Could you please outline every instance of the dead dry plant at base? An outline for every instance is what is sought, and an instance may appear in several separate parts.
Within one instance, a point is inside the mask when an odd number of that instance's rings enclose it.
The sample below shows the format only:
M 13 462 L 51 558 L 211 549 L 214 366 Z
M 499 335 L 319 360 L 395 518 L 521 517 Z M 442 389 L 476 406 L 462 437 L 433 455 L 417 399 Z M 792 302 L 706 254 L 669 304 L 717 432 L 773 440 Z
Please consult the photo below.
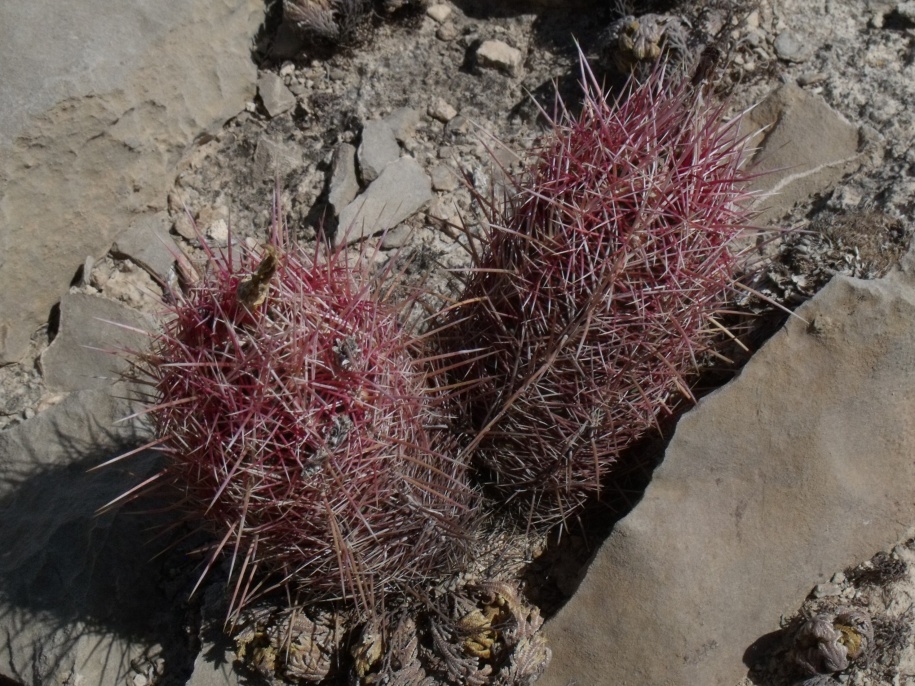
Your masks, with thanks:
M 371 277 L 362 266 L 371 261 L 365 253 L 351 263 L 343 248 L 310 254 L 289 240 L 276 206 L 271 242 L 259 251 L 230 247 L 226 253 L 211 251 L 201 239 L 209 258 L 206 272 L 183 293 L 176 293 L 162 332 L 137 364 L 147 375 L 156 401 L 148 410 L 159 438 L 154 442 L 166 455 L 165 469 L 119 498 L 114 505 L 161 485 L 170 489 L 187 520 L 215 537 L 200 581 L 223 553 L 231 559 L 231 617 L 257 597 L 281 587 L 304 604 L 340 598 L 366 616 L 384 612 L 385 598 L 453 571 L 462 564 L 475 498 L 447 434 L 441 428 L 446 422 L 422 338 L 400 324 L 409 301 L 395 308 L 381 284 L 388 275 Z
M 371 0 L 283 0 L 284 17 L 290 22 L 304 35 L 332 43 L 346 42 L 371 15 Z
M 452 384 L 477 384 L 463 398 L 465 450 L 498 499 L 522 512 L 531 525 L 570 517 L 612 471 L 619 455 L 689 394 L 689 379 L 716 332 L 709 319 L 726 304 L 740 259 L 729 249 L 734 239 L 748 229 L 750 194 L 744 190 L 744 140 L 737 134 L 738 121 L 722 122 L 723 107 L 711 103 L 687 81 L 672 84 L 661 65 L 641 84 L 631 80 L 618 100 L 610 102 L 582 55 L 581 74 L 584 100 L 581 115 L 573 115 L 558 98 L 552 127 L 533 154 L 533 161 L 504 203 L 478 195 L 489 221 L 482 254 L 476 254 L 460 302 L 442 313 L 439 348 L 465 357 L 465 364 L 451 367 Z

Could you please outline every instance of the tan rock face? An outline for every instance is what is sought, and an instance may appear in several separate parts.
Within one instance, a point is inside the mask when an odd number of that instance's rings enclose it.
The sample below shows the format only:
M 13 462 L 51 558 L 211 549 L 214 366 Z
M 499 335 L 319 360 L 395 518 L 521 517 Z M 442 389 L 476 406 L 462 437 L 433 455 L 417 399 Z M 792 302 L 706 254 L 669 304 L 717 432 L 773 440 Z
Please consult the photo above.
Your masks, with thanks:
M 758 221 L 761 225 L 776 219 L 794 205 L 832 187 L 845 175 L 860 166 L 860 136 L 857 128 L 828 106 L 822 98 L 806 92 L 794 84 L 785 84 L 775 90 L 746 115 L 741 128 L 747 133 L 759 132 L 760 149 L 752 161 L 751 172 L 761 174 L 751 185 L 756 189 L 770 193 L 760 204 L 762 211 Z
M 683 418 L 643 500 L 618 526 L 599 551 L 574 598 L 545 626 L 555 657 L 540 685 L 592 684 L 676 686 L 691 684 L 731 686 L 747 673 L 741 657 L 754 641 L 778 628 L 779 613 L 796 609 L 814 584 L 900 540 L 915 521 L 915 317 L 915 281 L 910 272 L 868 282 L 839 277 L 797 312 L 803 320 L 795 318 L 750 361 L 737 380 L 708 397 Z
M 263 3 L 252 0 L 164 2 L 156 13 L 137 0 L 116 14 L 98 0 L 81 0 L 58 13 L 59 3 L 39 0 L 25 10 L 16 2 L 0 6 L 0 27 L 19 38 L 0 44 L 0 69 L 4 74 L 4 101 L 0 118 L 6 125 L 0 135 L 0 364 L 16 360 L 24 354 L 31 333 L 42 324 L 87 255 L 101 256 L 115 237 L 140 215 L 164 208 L 166 188 L 178 158 L 200 133 L 215 131 L 253 97 L 256 72 L 249 55 L 251 39 L 263 17 Z M 24 41 L 39 41 L 49 49 L 40 60 L 24 63 L 16 53 Z M 61 64 L 67 60 L 78 66 L 61 78 Z M 60 41 L 47 41 L 47 36 L 61 36 Z

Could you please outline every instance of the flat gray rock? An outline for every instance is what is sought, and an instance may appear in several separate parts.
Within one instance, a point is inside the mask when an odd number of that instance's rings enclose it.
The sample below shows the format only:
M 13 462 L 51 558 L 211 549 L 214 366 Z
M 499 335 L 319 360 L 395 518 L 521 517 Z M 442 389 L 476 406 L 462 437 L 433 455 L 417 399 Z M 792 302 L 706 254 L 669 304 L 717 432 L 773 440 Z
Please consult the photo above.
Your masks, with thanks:
M 762 213 L 756 221 L 761 225 L 778 218 L 798 203 L 834 186 L 836 182 L 859 166 L 860 135 L 857 128 L 832 109 L 818 96 L 810 94 L 793 84 L 787 84 L 778 88 L 746 115 L 741 128 L 748 133 L 763 130 L 761 148 L 751 162 L 750 171 L 761 175 L 751 183 L 751 188 L 772 193 L 761 200 Z
M 293 108 L 296 103 L 295 95 L 287 88 L 282 78 L 273 72 L 265 71 L 258 74 L 257 85 L 258 93 L 269 116 L 273 118 Z
M 250 43 L 264 17 L 264 4 L 256 0 L 228 0 L 216 4 L 202 0 L 153 2 L 127 0 L 114 6 L 102 0 L 76 0 L 62 4 L 51 0 L 0 3 L 0 237 L 0 364 L 19 360 L 26 352 L 31 334 L 44 323 L 86 256 L 101 257 L 114 239 L 138 215 L 163 209 L 177 160 L 198 135 L 215 132 L 250 101 L 255 93 L 256 69 L 250 58 Z
M 272 139 L 266 135 L 262 135 L 257 142 L 254 155 L 254 173 L 258 176 L 257 181 L 269 180 L 277 177 L 282 178 L 291 172 L 301 167 L 303 163 L 303 156 L 300 147 L 293 142 Z
M 60 332 L 41 357 L 42 375 L 48 389 L 60 391 L 73 391 L 108 387 L 130 368 L 126 357 L 103 351 L 108 350 L 144 350 L 150 341 L 147 335 L 109 322 L 114 322 L 137 329 L 152 331 L 156 327 L 151 318 L 116 301 L 99 296 L 82 293 L 67 293 L 61 300 Z
M 383 121 L 390 127 L 397 141 L 401 143 L 405 143 L 413 137 L 420 120 L 420 112 L 412 108 L 404 107 L 396 109 L 386 116 Z
M 153 214 L 140 216 L 131 226 L 117 237 L 112 245 L 111 252 L 115 257 L 131 259 L 159 280 L 165 281 L 174 262 L 174 254 L 178 249 L 169 233 L 170 221 L 167 212 L 163 211 Z
M 136 409 L 132 403 L 114 398 L 108 391 L 84 391 L 68 395 L 63 401 L 22 424 L 0 433 L 4 477 L 0 484 L 0 632 L 0 661 L 3 673 L 28 686 L 55 684 L 130 684 L 132 660 L 142 664 L 144 653 L 163 640 L 169 645 L 163 625 L 179 631 L 178 603 L 164 595 L 158 579 L 164 570 L 150 561 L 157 549 L 148 546 L 150 518 L 115 513 L 97 516 L 95 511 L 151 474 L 156 458 L 151 454 L 132 458 L 128 469 L 113 467 L 89 473 L 87 469 L 148 438 L 144 429 L 133 422 L 114 423 Z M 127 391 L 122 387 L 114 390 L 119 396 Z
M 394 227 L 421 209 L 432 199 L 431 180 L 418 163 L 412 157 L 402 157 L 387 166 L 379 178 L 370 185 L 367 190 L 345 207 L 340 214 L 338 236 L 349 243 Z
M 487 40 L 480 45 L 476 53 L 477 63 L 482 67 L 501 71 L 509 75 L 516 76 L 520 70 L 523 57 L 521 51 L 500 40 Z
M 206 658 L 208 646 L 204 645 L 202 650 L 195 661 L 192 675 L 185 686 L 239 686 L 242 682 L 238 674 L 232 667 L 232 662 L 215 663 Z
M 400 157 L 400 148 L 390 125 L 385 120 L 373 120 L 365 123 L 363 127 L 361 140 L 357 154 L 362 179 L 367 185 L 379 177 L 387 165 Z
M 334 152 L 331 164 L 330 176 L 328 184 L 328 202 L 336 217 L 355 198 L 359 191 L 359 184 L 356 169 L 356 148 L 348 143 L 341 143 Z
M 620 522 L 598 552 L 573 598 L 545 625 L 554 660 L 538 686 L 566 686 L 570 683 L 669 686 L 732 686 L 748 671 L 741 659 L 748 648 L 767 633 L 778 630 L 779 614 L 795 610 L 817 582 L 825 582 L 836 571 L 863 561 L 908 535 L 915 520 L 915 385 L 915 282 L 911 257 L 906 272 L 870 282 L 838 277 L 797 312 L 807 322 L 795 317 L 752 358 L 736 380 L 711 395 L 680 420 L 673 439 L 641 502 Z

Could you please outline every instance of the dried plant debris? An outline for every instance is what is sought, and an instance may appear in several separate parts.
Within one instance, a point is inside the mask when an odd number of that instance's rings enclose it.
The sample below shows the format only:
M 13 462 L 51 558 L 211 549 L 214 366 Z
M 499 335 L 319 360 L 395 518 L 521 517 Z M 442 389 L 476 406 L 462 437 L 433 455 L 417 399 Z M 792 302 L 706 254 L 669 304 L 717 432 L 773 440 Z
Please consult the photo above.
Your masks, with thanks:
M 327 43 L 345 43 L 351 41 L 362 26 L 366 24 L 370 17 L 372 9 L 371 0 L 283 0 L 284 18 L 306 37 L 323 41 Z
M 835 574 L 830 582 L 818 585 L 796 615 L 783 620 L 781 632 L 765 644 L 767 649 L 752 666 L 747 683 L 763 686 L 823 686 L 840 683 L 850 686 L 875 686 L 897 682 L 906 664 L 915 664 L 915 604 L 912 599 L 915 594 L 915 545 L 909 541 L 854 568 Z
M 799 625 L 795 632 L 794 639 L 793 657 L 796 664 L 806 674 L 829 674 L 846 670 L 852 662 L 864 658 L 873 644 L 873 626 L 869 615 L 862 610 L 851 608 L 843 608 L 837 613 L 822 613 L 808 618 Z
M 905 561 L 887 552 L 879 552 L 873 559 L 846 571 L 846 576 L 851 583 L 858 587 L 869 585 L 873 586 L 884 585 L 899 582 L 905 578 L 908 567 Z
M 523 599 L 516 584 L 502 582 L 486 582 L 466 586 L 444 597 L 438 604 L 438 612 L 431 614 L 429 630 L 433 640 L 432 649 L 427 651 L 427 658 L 434 670 L 450 684 L 493 684 L 517 686 L 533 683 L 542 673 L 552 656 L 544 638 L 538 631 L 543 622 L 538 610 Z
M 604 38 L 601 59 L 602 66 L 613 68 L 623 74 L 646 67 L 651 68 L 664 53 L 668 53 L 668 57 L 681 58 L 687 54 L 688 25 L 684 19 L 674 15 L 648 13 L 638 16 L 627 15 L 614 22 L 607 30 Z
M 307 612 L 300 609 L 280 611 L 269 609 L 258 609 L 247 612 L 245 618 L 235 634 L 236 654 L 238 661 L 251 670 L 267 678 L 277 677 L 292 682 L 316 683 L 332 674 L 343 633 L 343 617 L 327 610 Z
M 543 621 L 537 609 L 523 599 L 515 583 L 491 581 L 463 584 L 415 606 L 401 608 L 365 622 L 352 631 L 355 620 L 353 614 L 329 605 L 321 609 L 294 610 L 246 609 L 235 635 L 236 657 L 241 666 L 273 683 L 329 684 L 346 682 L 355 685 L 416 686 L 469 685 L 524 686 L 534 683 L 550 661 L 551 653 L 540 630 Z
M 786 234 L 766 270 L 759 288 L 763 294 L 789 306 L 799 305 L 815 295 L 836 274 L 865 279 L 876 279 L 885 275 L 907 251 L 912 235 L 912 229 L 899 220 L 877 210 L 862 210 L 844 214 L 822 213 L 807 228 Z

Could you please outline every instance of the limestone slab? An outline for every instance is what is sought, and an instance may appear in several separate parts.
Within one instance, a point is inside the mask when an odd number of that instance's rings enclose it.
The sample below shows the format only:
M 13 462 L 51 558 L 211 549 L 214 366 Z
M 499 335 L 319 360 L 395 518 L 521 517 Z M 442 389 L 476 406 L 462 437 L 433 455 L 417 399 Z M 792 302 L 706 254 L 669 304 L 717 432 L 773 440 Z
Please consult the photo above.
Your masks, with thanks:
M 255 93 L 256 69 L 250 58 L 250 43 L 264 17 L 264 4 L 255 0 L 169 0 L 159 3 L 130 0 L 113 5 L 102 0 L 76 0 L 66 3 L 39 0 L 0 4 L 0 192 L 0 364 L 18 360 L 26 351 L 30 335 L 44 322 L 87 255 L 101 257 L 114 239 L 140 216 L 162 210 L 177 160 L 199 135 L 215 133 L 226 120 L 241 111 Z
M 806 201 L 817 193 L 826 191 L 844 176 L 858 167 L 860 162 L 861 137 L 857 128 L 829 106 L 821 97 L 809 93 L 794 84 L 786 84 L 777 88 L 749 113 L 742 122 L 742 130 L 747 134 L 759 132 L 756 143 L 760 148 L 751 161 L 749 171 L 760 176 L 751 181 L 751 188 L 766 194 L 760 203 L 761 212 L 757 221 L 762 225 L 779 217 L 799 202 Z
M 869 282 L 837 277 L 750 360 L 738 378 L 707 398 L 681 419 L 664 458 L 641 502 L 617 526 L 595 556 L 578 591 L 545 628 L 553 650 L 553 662 L 538 686 L 594 685 L 731 686 L 747 673 L 742 656 L 755 641 L 778 628 L 779 615 L 797 608 L 815 584 L 826 581 L 836 571 L 865 560 L 911 533 L 915 520 L 915 292 L 910 262 L 906 272 Z
M 387 165 L 382 173 L 369 187 L 340 212 L 338 235 L 344 237 L 346 241 L 354 241 L 393 228 L 422 208 L 432 199 L 431 180 L 422 168 L 412 157 L 402 157 Z
M 372 120 L 365 123 L 362 132 L 362 139 L 358 148 L 357 155 L 363 181 L 367 184 L 378 178 L 386 166 L 398 158 L 400 154 L 400 148 L 390 125 L 384 120 Z
M 97 517 L 96 510 L 137 483 L 154 468 L 154 455 L 138 456 L 127 469 L 113 467 L 93 473 L 86 470 L 146 438 L 146 430 L 132 423 L 114 423 L 136 409 L 130 402 L 113 397 L 108 391 L 83 391 L 68 395 L 63 401 L 22 424 L 0 433 L 0 462 L 4 479 L 0 480 L 0 646 L 2 672 L 29 686 L 70 683 L 97 684 L 129 683 L 132 660 L 141 660 L 144 652 L 157 643 L 169 645 L 163 625 L 170 625 L 173 632 L 179 627 L 173 600 L 165 597 L 157 580 L 162 568 L 150 563 L 156 548 L 148 547 L 150 519 L 114 513 Z
M 152 331 L 156 327 L 151 318 L 116 301 L 87 293 L 68 293 L 61 300 L 60 333 L 41 356 L 42 376 L 49 389 L 66 392 L 90 389 L 102 389 L 114 383 L 129 367 L 126 357 L 114 351 L 142 351 L 148 346 L 149 338 L 143 331 Z

